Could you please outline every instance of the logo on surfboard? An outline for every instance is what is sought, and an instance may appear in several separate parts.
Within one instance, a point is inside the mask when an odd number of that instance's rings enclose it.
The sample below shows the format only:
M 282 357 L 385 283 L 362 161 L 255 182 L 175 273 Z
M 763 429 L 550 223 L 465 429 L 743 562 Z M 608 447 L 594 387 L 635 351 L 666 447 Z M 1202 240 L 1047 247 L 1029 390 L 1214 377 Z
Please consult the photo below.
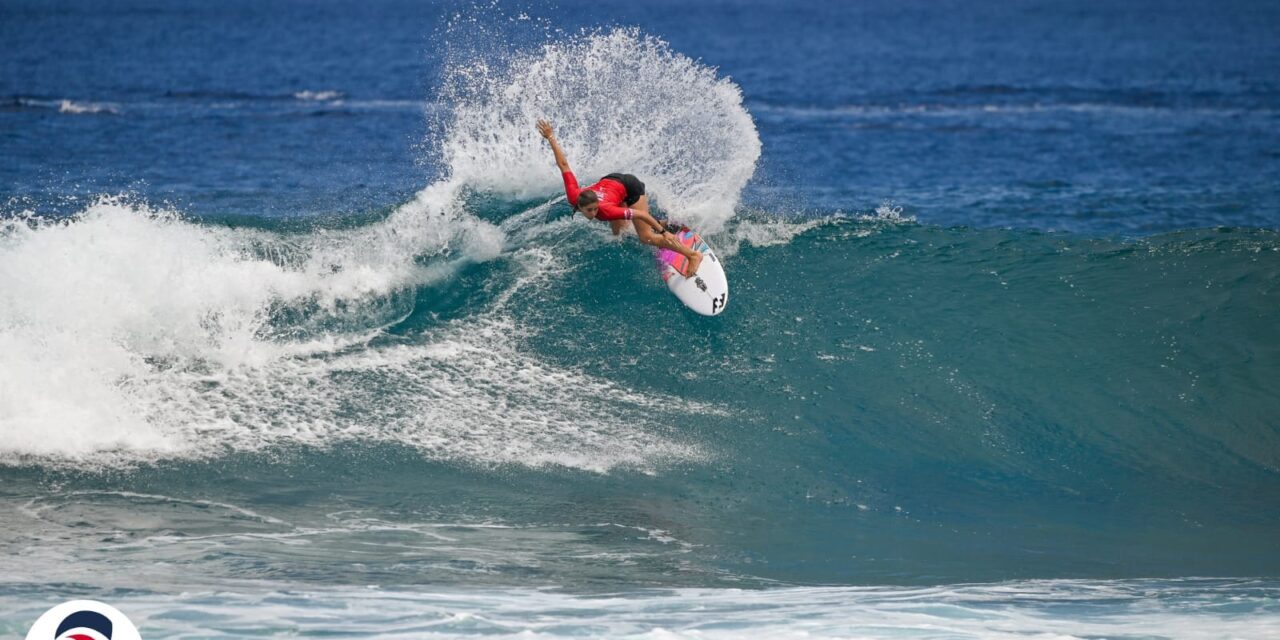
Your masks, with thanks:
M 721 293 L 719 296 L 712 299 L 712 308 L 711 315 L 716 315 L 719 311 L 723 309 L 727 298 L 727 292 L 725 293 Z

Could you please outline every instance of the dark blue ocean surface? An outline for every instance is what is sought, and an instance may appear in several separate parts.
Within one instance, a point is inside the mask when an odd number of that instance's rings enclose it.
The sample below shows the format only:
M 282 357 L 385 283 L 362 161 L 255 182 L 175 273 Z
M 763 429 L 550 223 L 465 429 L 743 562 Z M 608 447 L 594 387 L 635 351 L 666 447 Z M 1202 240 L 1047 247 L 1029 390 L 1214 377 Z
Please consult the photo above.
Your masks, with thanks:
M 1280 165 L 1280 5 L 1263 2 L 635 2 L 612 8 L 597 3 L 239 2 L 17 2 L 0 4 L 0 514 L 0 630 L 20 634 L 41 609 L 76 595 L 109 599 L 136 616 L 146 637 L 338 634 L 702 637 L 859 636 L 1263 637 L 1280 626 Z M 625 169 L 641 175 L 661 211 L 704 230 L 731 279 L 729 310 L 712 320 L 687 313 L 662 287 L 646 249 L 570 214 L 549 152 L 532 123 L 552 118 L 581 179 Z
M 1272 227 L 1280 223 L 1280 8 L 1270 2 L 696 2 L 632 2 L 607 8 L 591 3 L 501 5 L 413 2 L 120 2 L 17 2 L 0 7 L 0 98 L 4 103 L 0 195 L 30 196 L 43 205 L 63 194 L 127 190 L 180 203 L 189 214 L 310 215 L 395 205 L 443 168 L 420 145 L 429 134 L 423 112 L 438 102 L 437 80 L 448 49 L 516 50 L 587 29 L 632 25 L 668 41 L 675 50 L 716 67 L 740 85 L 766 150 L 747 201 L 786 211 L 865 211 L 890 198 L 927 223 L 1133 234 L 1218 225 Z M 449 34 L 443 21 L 459 13 L 476 21 Z

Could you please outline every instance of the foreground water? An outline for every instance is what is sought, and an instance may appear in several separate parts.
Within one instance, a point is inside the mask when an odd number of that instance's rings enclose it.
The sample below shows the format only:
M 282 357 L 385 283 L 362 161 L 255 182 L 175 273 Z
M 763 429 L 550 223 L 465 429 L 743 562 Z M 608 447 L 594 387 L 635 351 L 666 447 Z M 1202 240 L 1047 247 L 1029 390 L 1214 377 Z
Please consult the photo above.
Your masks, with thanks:
M 277 591 L 251 595 L 227 593 L 172 597 L 129 594 L 120 600 L 152 635 L 175 638 L 315 635 L 329 637 L 488 637 L 736 638 L 761 634 L 773 638 L 1018 638 L 1022 637 L 1189 638 L 1257 638 L 1274 636 L 1280 629 L 1274 582 L 1210 580 L 1148 581 L 1046 581 L 923 588 L 780 588 L 761 591 L 680 589 L 575 596 L 546 591 L 506 589 L 478 591 Z M 17 613 L 34 619 L 41 608 L 17 605 Z
M 1147 15 L 1092 5 L 919 10 L 815 4 L 805 37 L 790 32 L 762 52 L 732 43 L 781 20 L 782 5 L 697 7 L 678 21 L 655 5 L 616 18 L 649 30 L 556 31 L 585 21 L 480 6 L 450 12 L 414 5 L 241 8 L 212 14 L 179 4 L 107 11 L 74 3 L 7 7 L 0 28 L 17 45 L 5 60 L 0 238 L 0 625 L 19 634 L 45 607 L 75 596 L 103 598 L 131 614 L 148 637 L 290 635 L 738 637 L 748 630 L 774 637 L 1263 637 L 1279 633 L 1280 515 L 1280 331 L 1280 207 L 1271 7 L 1241 3 L 1213 13 L 1195 3 Z M 713 322 L 682 312 L 662 289 L 645 251 L 570 216 L 532 120 L 552 113 L 581 176 L 626 167 L 644 176 L 659 206 L 708 232 L 732 279 L 730 310 Z M 941 63 L 1005 23 L 1017 25 L 981 69 Z M 580 94 L 600 76 L 620 79 L 597 101 Z

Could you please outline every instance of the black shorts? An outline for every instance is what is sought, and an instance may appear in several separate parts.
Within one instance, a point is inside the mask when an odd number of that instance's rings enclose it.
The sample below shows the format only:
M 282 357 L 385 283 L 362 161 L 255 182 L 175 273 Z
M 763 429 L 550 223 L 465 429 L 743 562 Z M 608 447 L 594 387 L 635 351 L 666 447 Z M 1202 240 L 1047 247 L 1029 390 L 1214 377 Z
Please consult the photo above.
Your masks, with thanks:
M 624 187 L 626 191 L 626 198 L 623 204 L 630 206 L 639 201 L 640 197 L 645 195 L 645 184 L 635 176 L 631 174 L 611 173 L 603 178 L 621 183 Z

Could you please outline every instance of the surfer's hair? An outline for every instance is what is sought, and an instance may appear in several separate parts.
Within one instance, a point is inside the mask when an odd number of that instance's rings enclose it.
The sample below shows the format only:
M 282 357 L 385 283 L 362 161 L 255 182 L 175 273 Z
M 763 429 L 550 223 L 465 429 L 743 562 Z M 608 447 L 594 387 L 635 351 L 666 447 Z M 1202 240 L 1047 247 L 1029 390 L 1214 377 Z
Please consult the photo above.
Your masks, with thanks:
M 581 209 L 586 206 L 597 203 L 599 200 L 598 196 L 595 191 L 587 189 L 581 192 L 578 197 L 576 203 L 576 208 Z

